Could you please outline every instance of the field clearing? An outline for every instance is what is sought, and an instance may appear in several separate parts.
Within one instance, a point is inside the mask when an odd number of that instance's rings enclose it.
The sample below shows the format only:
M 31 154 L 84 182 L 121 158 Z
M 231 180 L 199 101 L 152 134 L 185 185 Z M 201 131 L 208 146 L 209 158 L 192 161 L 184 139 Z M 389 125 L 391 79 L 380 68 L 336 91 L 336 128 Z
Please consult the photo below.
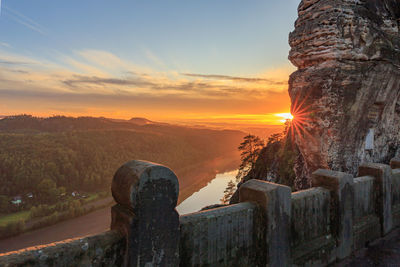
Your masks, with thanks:
M 0 214 L 0 227 L 5 226 L 9 224 L 15 224 L 22 220 L 26 223 L 29 223 L 30 221 L 36 221 L 42 218 L 36 218 L 33 220 L 30 217 L 30 210 L 26 210 L 22 211 L 8 214 Z M 83 205 L 86 205 L 91 204 L 96 201 L 100 201 L 100 203 L 102 199 L 111 199 L 108 197 L 102 197 L 102 193 L 87 193 L 87 198 L 83 199 Z M 50 204 L 50 208 L 53 208 L 57 205 L 55 204 L 51 205 Z M 95 206 L 97 206 L 95 202 Z M 46 216 L 41 216 L 44 217 Z
M 19 212 L 5 215 L 0 215 L 0 226 L 5 226 L 10 223 L 15 223 L 21 220 L 27 221 L 29 219 L 30 215 L 30 211 L 23 211 Z

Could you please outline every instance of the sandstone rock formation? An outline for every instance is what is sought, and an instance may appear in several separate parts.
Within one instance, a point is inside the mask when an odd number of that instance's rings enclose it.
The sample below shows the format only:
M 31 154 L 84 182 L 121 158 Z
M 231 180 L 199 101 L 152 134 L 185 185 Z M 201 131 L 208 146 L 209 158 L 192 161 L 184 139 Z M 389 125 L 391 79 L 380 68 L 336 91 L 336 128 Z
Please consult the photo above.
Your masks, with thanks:
M 387 162 L 399 152 L 400 142 L 400 0 L 302 0 L 298 9 L 299 17 L 295 24 L 295 29 L 290 35 L 289 40 L 291 48 L 289 59 L 299 69 L 290 76 L 289 89 L 294 116 L 295 141 L 301 153 L 296 169 L 297 175 L 297 188 L 308 187 L 310 173 L 319 168 L 327 168 L 356 174 L 358 166 L 363 162 Z

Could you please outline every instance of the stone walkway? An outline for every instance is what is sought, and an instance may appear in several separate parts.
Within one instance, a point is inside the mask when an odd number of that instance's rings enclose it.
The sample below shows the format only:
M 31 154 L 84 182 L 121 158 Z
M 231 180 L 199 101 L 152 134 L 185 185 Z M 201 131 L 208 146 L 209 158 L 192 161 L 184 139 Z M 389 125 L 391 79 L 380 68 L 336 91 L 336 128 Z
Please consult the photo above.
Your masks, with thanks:
M 344 263 L 340 263 L 335 266 L 346 266 L 367 267 L 371 266 L 400 267 L 400 233 L 395 233 L 397 234 L 389 239 L 382 240 L 376 244 L 371 245 L 371 246 L 360 253 L 353 258 L 349 260 Z

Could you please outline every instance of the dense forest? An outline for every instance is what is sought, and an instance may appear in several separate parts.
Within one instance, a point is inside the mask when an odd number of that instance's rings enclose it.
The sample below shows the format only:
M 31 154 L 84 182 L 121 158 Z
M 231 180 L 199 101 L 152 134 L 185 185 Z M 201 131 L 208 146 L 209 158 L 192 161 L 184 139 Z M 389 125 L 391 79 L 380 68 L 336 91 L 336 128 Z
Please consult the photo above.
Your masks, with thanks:
M 234 151 L 244 134 L 238 131 L 200 129 L 155 123 L 145 120 L 135 119 L 128 121 L 86 117 L 76 118 L 64 117 L 38 118 L 26 115 L 5 117 L 0 120 L 0 213 L 4 211 L 14 196 L 22 196 L 33 195 L 33 204 L 46 203 L 55 203 L 63 194 L 75 191 L 96 192 L 109 190 L 111 179 L 117 168 L 127 161 L 135 159 L 148 160 L 164 164 L 176 171 L 191 165 L 225 155 Z

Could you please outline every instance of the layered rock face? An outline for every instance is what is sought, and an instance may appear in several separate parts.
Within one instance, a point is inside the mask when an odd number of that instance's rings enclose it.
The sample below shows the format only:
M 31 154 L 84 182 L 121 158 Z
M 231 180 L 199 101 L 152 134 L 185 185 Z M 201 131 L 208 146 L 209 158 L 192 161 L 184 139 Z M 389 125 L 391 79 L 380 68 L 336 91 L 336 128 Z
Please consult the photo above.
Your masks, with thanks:
M 290 76 L 289 91 L 292 103 L 292 112 L 295 117 L 294 121 L 295 139 L 301 153 L 296 170 L 298 189 L 308 187 L 310 174 L 318 168 L 327 168 L 356 174 L 358 166 L 363 162 L 387 162 L 399 152 L 400 142 L 400 0 L 302 0 L 298 9 L 299 17 L 289 38 L 291 48 L 289 59 L 299 69 Z

